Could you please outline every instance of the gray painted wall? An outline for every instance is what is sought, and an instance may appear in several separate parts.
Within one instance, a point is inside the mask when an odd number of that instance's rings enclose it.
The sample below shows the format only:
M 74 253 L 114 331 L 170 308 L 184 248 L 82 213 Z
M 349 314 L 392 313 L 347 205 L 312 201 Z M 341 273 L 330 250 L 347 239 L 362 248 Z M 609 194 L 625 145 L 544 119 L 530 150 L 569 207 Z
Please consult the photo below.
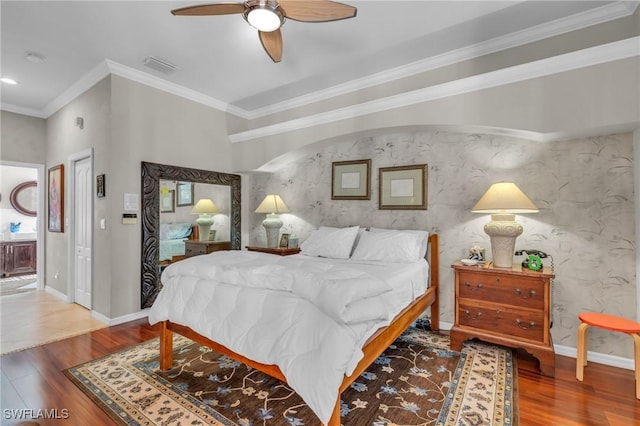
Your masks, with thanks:
M 626 134 L 543 143 L 503 136 L 418 130 L 402 131 L 395 129 L 373 137 L 362 137 L 322 147 L 282 166 L 272 174 L 257 174 L 252 177 L 250 211 L 254 210 L 266 194 L 278 193 L 292 212 L 283 216 L 283 232 L 296 234 L 302 242 L 317 225 L 339 226 L 358 225 L 400 229 L 426 229 L 440 234 L 441 265 L 440 272 L 441 320 L 453 323 L 453 275 L 450 264 L 468 253 L 469 246 L 478 245 L 485 247 L 490 256 L 490 242 L 482 227 L 489 221 L 489 215 L 472 214 L 470 210 L 492 183 L 504 180 L 515 181 L 540 209 L 540 213 L 516 216 L 525 228 L 515 247 L 540 249 L 552 255 L 557 276 L 554 281 L 552 334 L 555 344 L 574 347 L 578 322 L 577 314 L 584 310 L 602 311 L 634 319 L 636 311 L 633 136 Z M 428 211 L 378 210 L 378 167 L 428 163 Z M 372 197 L 370 201 L 331 201 L 331 177 L 332 161 L 372 159 Z M 589 350 L 631 358 L 632 352 L 631 340 L 623 334 L 592 330 Z M 261 223 L 265 215 L 250 214 L 250 244 L 265 244 L 265 235 Z
M 3 161 L 7 161 L 38 164 L 44 164 L 46 159 L 46 122 L 44 119 L 17 114 L 5 111 L 0 111 L 0 128 L 1 132 L 0 153 L 0 157 Z

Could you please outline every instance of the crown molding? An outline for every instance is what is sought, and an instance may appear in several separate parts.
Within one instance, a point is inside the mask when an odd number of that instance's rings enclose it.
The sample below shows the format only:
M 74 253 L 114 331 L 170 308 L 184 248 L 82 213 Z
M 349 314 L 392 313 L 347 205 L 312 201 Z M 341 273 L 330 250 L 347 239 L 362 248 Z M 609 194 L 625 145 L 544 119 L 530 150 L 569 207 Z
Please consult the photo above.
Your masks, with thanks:
M 561 19 L 463 48 L 387 70 L 274 104 L 253 110 L 247 110 L 138 70 L 106 59 L 52 101 L 41 110 L 36 110 L 3 103 L 0 109 L 12 112 L 42 118 L 49 117 L 111 73 L 192 101 L 250 120 L 310 104 L 414 75 L 442 67 L 561 34 L 628 16 L 634 13 L 640 3 L 636 1 L 619 1 Z
M 246 116 L 246 111 L 230 105 L 227 103 L 188 88 L 167 81 L 163 79 L 107 59 L 106 62 L 111 73 L 118 76 L 149 86 L 160 90 L 224 112 L 228 112 L 242 117 Z
M 19 114 L 39 118 L 45 119 L 47 118 L 44 114 L 42 110 L 38 110 L 27 108 L 21 107 L 16 105 L 5 103 L 0 104 L 0 110 Z
M 566 33 L 628 16 L 634 13 L 639 3 L 635 2 L 616 2 L 550 22 L 542 24 L 483 42 L 386 70 L 325 89 L 320 90 L 287 100 L 245 112 L 247 119 L 254 119 L 310 104 L 401 79 L 464 61 L 472 59 Z
M 110 74 L 106 61 L 103 61 L 87 73 L 79 80 L 43 108 L 42 113 L 46 119 L 48 118 L 100 81 Z
M 325 112 L 229 135 L 230 141 L 234 143 L 257 139 L 283 133 L 361 116 L 430 101 L 532 79 L 632 57 L 640 56 L 640 36 L 628 39 L 515 66 L 420 89 Z

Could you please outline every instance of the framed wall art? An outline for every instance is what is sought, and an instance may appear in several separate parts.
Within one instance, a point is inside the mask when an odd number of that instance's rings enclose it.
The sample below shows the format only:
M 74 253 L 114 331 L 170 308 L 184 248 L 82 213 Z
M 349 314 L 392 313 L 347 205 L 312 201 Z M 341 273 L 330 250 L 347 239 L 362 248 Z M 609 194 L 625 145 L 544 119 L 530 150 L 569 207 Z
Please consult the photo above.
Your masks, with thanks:
M 96 176 L 96 194 L 98 198 L 104 198 L 106 194 L 105 189 L 105 174 L 101 174 Z
M 161 192 L 160 197 L 160 213 L 166 213 L 175 212 L 175 190 L 169 190 L 167 191 Z
M 51 232 L 64 232 L 64 165 L 61 164 L 48 169 L 48 230 Z
M 418 210 L 427 210 L 427 165 L 425 164 L 407 166 L 379 168 L 379 209 Z
M 371 159 L 363 160 L 336 162 L 332 162 L 332 200 L 370 200 L 371 194 L 370 190 Z
M 194 186 L 192 182 L 178 182 L 176 190 L 177 193 L 176 204 L 177 207 L 194 205 Z

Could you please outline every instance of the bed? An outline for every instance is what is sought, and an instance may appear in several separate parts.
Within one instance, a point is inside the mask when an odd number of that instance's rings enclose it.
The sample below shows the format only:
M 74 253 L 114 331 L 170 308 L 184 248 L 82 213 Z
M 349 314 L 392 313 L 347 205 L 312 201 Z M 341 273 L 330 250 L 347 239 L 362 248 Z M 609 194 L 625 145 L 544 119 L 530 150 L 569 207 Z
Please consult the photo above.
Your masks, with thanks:
M 185 240 L 198 238 L 198 227 L 189 223 L 161 223 L 159 233 L 159 259 L 160 264 L 167 264 L 184 258 L 185 252 Z
M 317 245 L 302 243 L 302 254 L 284 257 L 255 252 L 233 251 L 193 257 L 169 266 L 162 275 L 163 287 L 149 313 L 150 324 L 160 323 L 160 369 L 166 370 L 172 367 L 173 332 L 177 333 L 289 384 L 305 401 L 323 423 L 329 426 L 340 426 L 340 394 L 405 330 L 430 306 L 432 329 L 438 330 L 438 235 L 423 233 L 422 247 L 410 250 L 411 254 L 428 252 L 427 259 L 408 262 L 395 259 L 374 262 L 365 248 L 373 239 L 398 253 L 404 250 L 399 244 L 410 240 L 394 238 L 385 230 L 358 232 L 350 248 L 341 244 L 333 229 L 316 230 L 330 236 Z M 317 254 L 329 254 L 331 259 Z

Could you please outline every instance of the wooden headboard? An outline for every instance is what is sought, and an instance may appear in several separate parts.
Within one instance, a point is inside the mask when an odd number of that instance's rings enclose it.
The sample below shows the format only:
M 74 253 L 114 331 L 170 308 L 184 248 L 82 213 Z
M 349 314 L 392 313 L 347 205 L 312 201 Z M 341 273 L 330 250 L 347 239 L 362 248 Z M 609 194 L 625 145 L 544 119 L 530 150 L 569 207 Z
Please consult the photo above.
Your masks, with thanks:
M 192 225 L 192 231 L 188 239 L 191 240 L 199 240 L 199 227 L 196 225 Z

